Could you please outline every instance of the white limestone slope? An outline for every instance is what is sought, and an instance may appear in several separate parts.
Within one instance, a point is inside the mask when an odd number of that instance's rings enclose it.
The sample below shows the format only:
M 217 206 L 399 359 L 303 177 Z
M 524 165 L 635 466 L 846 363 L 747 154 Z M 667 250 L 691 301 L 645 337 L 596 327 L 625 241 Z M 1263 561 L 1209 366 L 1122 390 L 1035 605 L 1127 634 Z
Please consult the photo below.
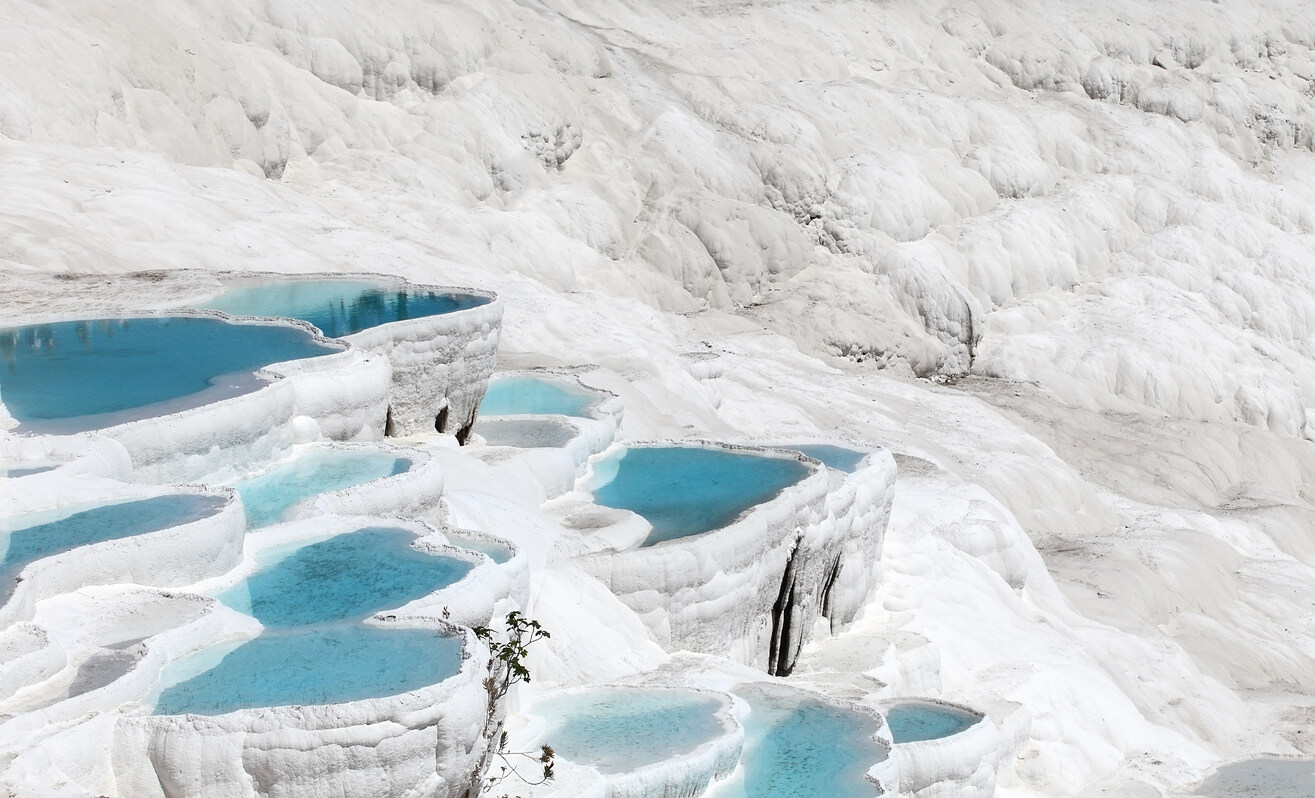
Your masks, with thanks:
M 507 302 L 499 354 L 521 365 L 600 366 L 585 378 L 625 400 L 620 439 L 838 437 L 891 448 L 905 467 L 883 556 L 884 586 L 849 630 L 816 643 L 803 665 L 852 691 L 934 694 L 983 708 L 1010 744 L 1000 761 L 1000 795 L 1171 794 L 1223 761 L 1259 753 L 1314 754 L 1315 554 L 1310 545 L 1315 464 L 1308 408 L 1315 408 L 1315 274 L 1305 267 L 1314 247 L 1315 8 L 1295 0 L 1208 4 L 1182 0 L 765 4 L 551 0 L 543 3 L 326 0 L 151 0 L 125 7 L 85 0 L 7 0 L 0 22 L 0 309 L 9 316 L 86 303 L 76 280 L 57 296 L 22 299 L 18 289 L 67 271 L 92 272 L 109 292 L 140 288 L 114 275 L 148 268 L 378 273 L 496 290 Z M 572 629 L 544 660 L 563 681 L 654 667 L 663 657 L 632 616 L 611 630 Z M 448 478 L 464 518 L 552 530 L 528 505 L 546 498 L 540 483 L 514 476 L 481 488 L 476 467 Z M 546 616 L 624 618 L 617 605 L 566 570 L 533 576 Z M 41 474 L 15 481 L 59 489 Z

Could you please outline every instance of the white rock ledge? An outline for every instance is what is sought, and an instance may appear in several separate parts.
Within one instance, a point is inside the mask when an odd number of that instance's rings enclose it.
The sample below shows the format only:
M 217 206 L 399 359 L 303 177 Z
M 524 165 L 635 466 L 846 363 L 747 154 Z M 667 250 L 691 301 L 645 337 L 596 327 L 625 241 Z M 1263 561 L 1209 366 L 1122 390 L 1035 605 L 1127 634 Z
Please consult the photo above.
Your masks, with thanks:
M 881 555 L 893 501 L 897 470 L 893 456 L 885 448 L 827 439 L 763 444 L 788 449 L 795 445 L 826 444 L 867 453 L 851 474 L 829 468 L 831 481 L 826 504 L 826 515 L 820 522 L 809 527 L 805 536 L 805 543 L 810 554 L 809 567 L 823 569 L 820 579 L 822 589 L 802 602 L 799 622 L 810 630 L 817 616 L 828 618 L 833 634 L 842 631 L 851 624 L 882 580 Z M 815 573 L 807 581 L 816 582 L 819 578 Z
M 0 628 L 32 618 L 35 602 L 87 586 L 126 583 L 160 587 L 187 585 L 229 571 L 240 562 L 246 533 L 244 512 L 232 489 L 196 487 L 176 493 L 221 495 L 227 498 L 226 504 L 213 515 L 164 529 L 85 545 L 39 559 L 25 565 L 19 573 L 13 592 L 0 607 Z M 161 491 L 133 496 L 120 496 L 119 500 L 144 499 L 176 492 Z
M 636 690 L 646 692 L 670 690 L 716 698 L 722 705 L 715 715 L 722 728 L 722 734 L 700 744 L 691 751 L 673 756 L 655 764 L 635 768 L 623 773 L 603 773 L 592 767 L 572 762 L 559 756 L 556 766 L 557 776 L 546 791 L 534 791 L 538 794 L 577 798 L 692 798 L 703 794 L 713 781 L 725 779 L 736 769 L 744 748 L 745 733 L 734 712 L 735 698 L 722 692 L 692 687 L 597 686 L 571 689 L 543 696 L 539 700 L 585 694 L 598 690 Z M 551 744 L 551 739 L 535 740 L 532 745 Z
M 443 470 L 440 462 L 429 453 L 420 449 L 376 443 L 321 443 L 307 447 L 305 451 L 336 450 L 377 451 L 410 460 L 412 465 L 405 472 L 380 478 L 335 491 L 320 494 L 293 507 L 291 513 L 293 518 L 306 518 L 317 514 L 330 515 L 388 516 L 404 518 L 429 519 L 441 511 L 444 486 Z
M 961 732 L 942 738 L 922 741 L 897 743 L 893 746 L 900 767 L 900 793 L 922 798 L 986 798 L 995 795 L 1001 736 L 995 724 L 985 714 L 965 706 L 931 698 L 902 698 L 883 703 L 886 709 L 898 704 L 915 703 L 937 704 L 963 711 L 978 717 L 978 721 Z
M 659 644 L 670 651 L 682 649 L 728 656 L 736 661 L 767 670 L 781 657 L 776 645 L 781 631 L 778 621 L 792 613 L 787 605 L 775 611 L 783 593 L 805 595 L 821 589 L 816 585 L 797 583 L 793 566 L 797 554 L 804 550 L 805 531 L 825 519 L 830 476 L 820 463 L 793 452 L 697 441 L 665 441 L 627 446 L 700 446 L 742 451 L 769 457 L 797 459 L 809 465 L 810 473 L 772 498 L 748 509 L 731 523 L 719 529 L 642 548 L 596 552 L 577 559 L 584 570 L 601 581 L 642 619 Z M 606 535 L 606 529 L 587 533 Z M 634 517 L 623 511 L 617 518 Z M 803 639 L 790 634 L 785 639 Z
M 219 715 L 123 715 L 116 725 L 111 758 L 118 794 L 146 798 L 206 798 L 277 795 L 342 795 L 357 798 L 396 798 L 419 794 L 450 798 L 466 795 L 486 744 L 478 732 L 484 725 L 487 694 L 482 682 L 487 673 L 488 651 L 468 632 L 434 617 L 389 623 L 368 621 L 382 628 L 426 628 L 464 635 L 460 672 L 436 684 L 400 695 L 325 705 L 285 706 L 241 710 Z
M 192 296 L 188 302 L 206 301 L 216 295 L 214 280 L 225 289 L 269 281 L 357 280 L 391 288 L 471 296 L 489 300 L 484 304 L 447 313 L 386 323 L 340 338 L 363 351 L 386 357 L 391 367 L 391 384 L 384 419 L 387 434 L 403 436 L 435 431 L 453 434 L 463 443 L 474 422 L 477 409 L 494 368 L 504 306 L 495 293 L 478 289 L 413 283 L 399 277 L 376 274 L 344 273 L 301 273 L 295 274 L 182 270 L 167 277 L 195 283 L 204 281 L 211 290 Z M 325 431 L 325 437 L 342 440 L 353 436 L 345 429 Z M 328 402 L 316 406 L 323 416 Z

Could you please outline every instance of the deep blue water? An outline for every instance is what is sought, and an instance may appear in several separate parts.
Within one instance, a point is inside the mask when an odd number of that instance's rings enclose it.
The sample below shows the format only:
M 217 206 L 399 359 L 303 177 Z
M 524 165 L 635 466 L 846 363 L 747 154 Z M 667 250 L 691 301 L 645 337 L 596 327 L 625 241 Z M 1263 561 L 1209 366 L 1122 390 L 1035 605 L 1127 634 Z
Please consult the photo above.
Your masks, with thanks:
M 981 720 L 976 715 L 958 708 L 926 702 L 910 702 L 895 705 L 885 713 L 894 743 L 901 743 L 940 739 L 963 731 Z
M 164 677 L 167 681 L 192 671 L 205 670 L 160 691 L 155 703 L 156 714 L 219 714 L 245 708 L 292 705 L 319 705 L 401 694 L 435 684 L 459 672 L 461 639 L 419 629 L 384 630 L 360 625 L 337 625 L 331 627 L 263 634 L 227 653 L 217 664 L 211 662 L 214 654 L 206 650 L 169 666 Z
M 550 723 L 544 738 L 564 760 L 595 767 L 602 773 L 623 773 L 688 752 L 724 733 L 716 714 L 723 704 L 715 698 L 684 690 L 603 689 L 545 700 L 536 705 L 534 711 Z
M 197 520 L 218 513 L 226 503 L 225 497 L 218 495 L 171 494 L 147 499 L 102 505 L 76 511 L 57 519 L 38 523 L 25 522 L 22 516 L 4 519 L 0 526 L 0 599 L 7 597 L 12 589 L 12 577 L 30 562 L 84 545 L 157 531 Z
M 847 448 L 828 444 L 808 444 L 788 447 L 820 461 L 828 467 L 848 473 L 853 473 L 857 468 L 859 464 L 868 453 Z
M 560 379 L 520 376 L 495 378 L 491 381 L 479 408 L 480 415 L 545 414 L 554 414 L 581 417 L 587 417 L 589 408 L 595 403 L 596 397 L 579 389 Z
M 58 421 L 60 431 L 84 430 L 121 422 L 128 418 L 105 418 L 104 414 L 123 413 L 190 396 L 220 383 L 215 378 L 242 375 L 238 380 L 224 379 L 229 395 L 256 390 L 261 384 L 248 376 L 251 372 L 273 363 L 339 352 L 339 347 L 316 342 L 308 331 L 285 325 L 235 324 L 208 318 L 162 317 L 74 321 L 0 329 L 0 399 L 19 424 L 41 430 Z
M 235 484 L 245 506 L 248 529 L 256 529 L 285 520 L 288 512 L 294 505 L 315 496 L 405 472 L 411 467 L 411 461 L 382 452 L 354 450 L 326 450 L 303 454 L 268 471 Z
M 742 757 L 743 778 L 710 793 L 720 798 L 778 798 L 782 796 L 826 796 L 830 798 L 867 798 L 882 794 L 878 786 L 864 778 L 868 768 L 887 757 L 887 751 L 871 739 L 880 727 L 875 719 L 863 713 L 804 696 L 748 689 L 742 694 L 752 710 L 745 720 L 745 750 Z
M 471 570 L 473 564 L 459 559 L 420 552 L 409 545 L 416 537 L 402 528 L 370 527 L 308 544 L 294 544 L 269 551 L 258 561 L 258 571 L 216 596 L 226 605 L 253 616 L 268 628 L 290 627 L 351 619 L 363 619 L 381 610 L 393 608 L 457 582 Z
M 753 453 L 695 447 L 637 447 L 623 450 L 594 465 L 598 479 L 606 479 L 615 470 L 609 481 L 593 490 L 595 502 L 605 506 L 634 511 L 649 521 L 653 529 L 643 546 L 697 534 L 725 526 L 750 507 L 773 498 L 784 488 L 797 482 L 809 473 L 808 467 L 797 460 L 762 456 Z
M 414 289 L 398 289 L 385 283 L 348 279 L 317 279 L 271 278 L 265 282 L 233 288 L 200 306 L 236 315 L 253 316 L 278 316 L 298 319 L 314 325 L 327 337 L 335 338 L 349 335 L 383 324 L 444 314 L 484 305 L 490 301 L 487 297 Z

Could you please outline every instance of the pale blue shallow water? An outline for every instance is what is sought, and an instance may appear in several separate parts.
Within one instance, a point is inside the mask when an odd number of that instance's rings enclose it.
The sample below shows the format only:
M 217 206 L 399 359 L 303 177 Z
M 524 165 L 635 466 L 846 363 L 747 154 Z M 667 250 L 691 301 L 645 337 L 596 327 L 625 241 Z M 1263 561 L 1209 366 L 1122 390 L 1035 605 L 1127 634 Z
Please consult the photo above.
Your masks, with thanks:
M 367 617 L 381 610 L 394 608 L 457 582 L 473 568 L 471 562 L 417 551 L 409 545 L 416 537 L 402 528 L 370 527 L 308 544 L 293 544 L 268 551 L 258 561 L 258 571 L 217 595 L 224 604 L 252 616 L 268 628 L 281 628 Z
M 559 448 L 564 446 L 577 436 L 578 432 L 575 428 L 547 419 L 493 419 L 479 419 L 474 428 L 474 432 L 482 437 L 488 445 L 524 448 Z
M 410 460 L 382 452 L 351 450 L 327 450 L 303 454 L 266 472 L 234 484 L 241 497 L 246 511 L 248 529 L 255 529 L 286 520 L 290 510 L 299 503 L 315 496 L 405 472 L 413 465 Z
M 740 693 L 752 709 L 744 722 L 746 733 L 742 777 L 711 793 L 719 798 L 769 798 L 815 796 L 831 798 L 868 798 L 882 794 L 879 787 L 864 777 L 868 769 L 888 756 L 886 750 L 871 738 L 880 728 L 876 719 L 860 712 L 796 694 L 749 690 Z
M 869 453 L 829 444 L 807 444 L 788 447 L 820 461 L 828 467 L 848 473 L 853 473 L 864 458 Z
M 493 378 L 479 407 L 480 415 L 548 414 L 587 417 L 589 408 L 595 403 L 596 397 L 561 380 L 557 379 L 523 376 Z
M 796 460 L 711 448 L 674 447 L 638 447 L 621 450 L 595 465 L 595 473 L 602 478 L 614 471 L 610 479 L 593 490 L 595 502 L 600 505 L 633 511 L 649 521 L 654 529 L 642 546 L 702 533 L 725 526 L 750 507 L 770 499 L 808 474 L 808 466 Z
M 113 416 L 188 397 L 215 386 L 223 376 L 228 396 L 255 390 L 262 384 L 249 374 L 272 363 L 331 354 L 341 347 L 317 342 L 307 330 L 286 325 L 234 324 L 211 318 L 163 317 L 61 322 L 0 329 L 0 400 L 20 425 L 19 429 L 81 431 L 131 419 Z
M 292 705 L 319 705 L 396 695 L 438 683 L 459 672 L 461 640 L 426 630 L 410 629 L 385 630 L 357 625 L 337 625 L 323 628 L 264 634 L 230 651 L 217 665 L 162 690 L 155 701 L 156 714 L 219 714 L 245 708 Z M 174 672 L 196 667 L 196 662 L 185 660 L 170 665 Z
M 894 743 L 902 743 L 940 739 L 964 731 L 978 722 L 980 718 L 974 714 L 958 708 L 926 702 L 910 702 L 895 705 L 885 713 Z
M 535 706 L 534 712 L 549 721 L 544 738 L 564 760 L 594 767 L 603 773 L 623 773 L 686 753 L 726 732 L 716 715 L 723 704 L 715 698 L 690 691 L 676 690 L 604 689 L 544 700 Z
M 398 288 L 385 283 L 348 279 L 318 279 L 272 278 L 265 282 L 233 288 L 200 306 L 236 315 L 253 316 L 281 316 L 305 321 L 317 327 L 326 337 L 337 338 L 387 323 L 445 314 L 486 304 L 491 300 L 486 297 L 407 288 Z
M 512 551 L 506 546 L 493 541 L 451 533 L 447 533 L 447 537 L 450 544 L 488 556 L 494 563 L 503 564 L 509 562 L 512 556 Z
M 26 522 L 22 516 L 5 519 L 0 525 L 0 602 L 12 594 L 13 578 L 27 563 L 85 545 L 158 531 L 204 518 L 222 510 L 228 500 L 219 495 L 172 494 L 147 499 L 109 504 L 76 510 L 51 521 L 45 512 L 38 517 L 44 520 L 34 523 Z
M 1213 798 L 1315 798 L 1315 759 L 1260 758 L 1234 763 L 1220 768 L 1202 783 L 1193 794 Z
M 51 471 L 58 467 L 57 465 L 23 466 L 15 465 L 0 464 L 0 478 L 17 478 Z

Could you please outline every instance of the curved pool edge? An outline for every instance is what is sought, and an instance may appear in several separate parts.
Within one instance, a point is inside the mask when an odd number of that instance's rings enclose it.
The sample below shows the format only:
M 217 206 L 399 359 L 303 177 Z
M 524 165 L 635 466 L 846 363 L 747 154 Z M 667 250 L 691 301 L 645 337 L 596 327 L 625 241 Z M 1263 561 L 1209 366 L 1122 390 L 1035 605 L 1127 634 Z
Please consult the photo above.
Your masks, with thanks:
M 968 706 L 935 698 L 910 696 L 881 701 L 883 714 L 889 707 L 909 703 L 921 703 L 942 706 L 977 716 L 979 720 L 958 733 L 936 739 L 892 744 L 894 754 L 900 760 L 901 790 L 917 795 L 925 791 L 942 792 L 952 790 L 964 795 L 990 795 L 994 792 L 1003 742 L 1000 730 L 987 714 Z
M 793 444 L 821 443 L 867 452 L 851 473 L 827 467 L 831 480 L 824 519 L 806 529 L 805 541 L 825 573 L 821 577 L 827 585 L 817 601 L 816 614 L 827 618 L 833 633 L 841 632 L 851 625 L 883 579 L 880 561 L 893 504 L 898 471 L 893 455 L 886 447 L 833 438 L 821 438 L 811 441 L 793 440 Z M 796 451 L 787 443 L 774 442 L 766 445 Z
M 189 486 L 184 489 L 121 495 L 118 499 L 126 501 L 169 495 L 215 495 L 227 497 L 224 506 L 214 514 L 154 531 L 82 545 L 25 563 L 18 573 L 14 591 L 0 607 L 0 627 L 32 619 L 37 601 L 90 586 L 130 583 L 163 588 L 183 586 L 230 571 L 241 562 L 246 531 L 244 513 L 233 489 L 219 487 Z M 104 500 L 103 504 L 121 503 L 117 500 Z
M 901 761 L 895 752 L 885 715 L 865 703 L 835 697 L 803 685 L 794 685 L 779 681 L 758 680 L 738 683 L 730 688 L 733 695 L 746 703 L 750 700 L 744 696 L 742 692 L 757 691 L 768 697 L 778 697 L 785 694 L 791 694 L 863 716 L 871 722 L 873 731 L 868 737 L 869 741 L 884 753 L 882 758 L 870 764 L 864 771 L 864 778 L 884 795 L 893 797 L 904 791 L 905 785 L 903 778 Z
M 734 661 L 768 670 L 780 651 L 780 625 L 773 612 L 785 582 L 794 580 L 796 554 L 807 554 L 803 546 L 804 530 L 824 519 L 830 478 L 818 462 L 790 452 L 746 444 L 691 440 L 628 442 L 625 446 L 691 446 L 729 450 L 797 460 L 809 466 L 809 473 L 765 502 L 752 506 L 724 527 L 646 547 L 588 553 L 575 558 L 584 571 L 598 579 L 639 616 L 665 650 L 683 649 L 726 656 Z M 795 654 L 810 630 L 797 627 L 784 646 Z M 811 585 L 795 592 L 801 597 L 814 589 Z M 608 453 L 592 457 L 591 464 Z M 592 471 L 582 482 L 594 479 Z
M 320 452 L 378 452 L 409 461 L 411 465 L 400 473 L 382 476 L 342 488 L 312 495 L 288 507 L 288 521 L 302 520 L 317 515 L 370 516 L 391 517 L 412 520 L 428 520 L 441 509 L 445 484 L 443 467 L 432 453 L 423 449 L 380 441 L 344 441 L 322 440 L 293 446 L 288 457 L 269 464 L 265 468 L 227 481 L 232 484 L 259 477 L 292 462 L 299 457 Z
M 272 280 L 301 281 L 359 281 L 412 290 L 440 292 L 484 299 L 485 303 L 440 314 L 388 322 L 334 339 L 387 358 L 392 371 L 385 418 L 385 432 L 391 436 L 406 436 L 437 431 L 454 435 L 463 443 L 474 421 L 478 405 L 496 364 L 496 352 L 505 304 L 497 293 L 486 289 L 418 283 L 397 275 L 338 272 L 279 273 L 185 270 L 181 274 L 194 277 L 202 275 L 217 282 L 220 290 L 201 300 L 206 301 L 220 295 L 229 283 L 255 284 Z
M 372 619 L 368 625 L 391 629 L 423 629 L 461 636 L 461 664 L 456 674 L 431 685 L 397 695 L 331 704 L 241 709 L 219 715 L 122 715 L 117 719 L 111 744 L 116 784 L 124 794 L 164 798 L 163 783 L 182 794 L 245 794 L 255 776 L 271 791 L 346 791 L 350 794 L 400 793 L 426 785 L 433 794 L 455 798 L 463 793 L 485 750 L 482 734 L 488 697 L 482 682 L 487 672 L 488 652 L 467 629 L 435 617 L 386 622 Z
M 162 403 L 167 411 L 80 431 L 9 431 L 14 435 L 75 441 L 108 438 L 121 444 L 130 455 L 133 481 L 162 484 L 200 480 L 237 463 L 281 459 L 295 441 L 321 437 L 382 437 L 392 368 L 385 359 L 362 352 L 345 340 L 325 338 L 312 324 L 281 317 L 239 317 L 217 311 L 185 309 L 131 310 L 113 316 L 106 313 L 87 315 L 64 313 L 20 317 L 11 321 L 24 325 L 105 318 L 210 318 L 230 324 L 291 327 L 305 332 L 311 341 L 337 350 L 316 356 L 270 363 L 252 371 L 252 389 L 208 399 L 206 390 Z M 201 397 L 200 403 L 188 403 L 189 398 Z
M 698 745 L 691 751 L 675 755 L 656 763 L 635 768 L 623 773 L 604 773 L 593 767 L 558 757 L 557 764 L 559 789 L 564 785 L 574 789 L 577 794 L 601 794 L 618 798 L 641 798 L 652 795 L 694 796 L 703 794 L 714 782 L 727 778 L 737 767 L 745 745 L 745 731 L 735 712 L 736 698 L 726 692 L 698 686 L 678 685 L 632 685 L 602 684 L 554 690 L 537 696 L 533 704 L 520 712 L 530 716 L 541 702 L 599 691 L 620 691 L 631 690 L 644 692 L 665 691 L 687 693 L 715 698 L 721 705 L 715 714 L 723 733 Z M 552 740 L 540 732 L 531 745 L 552 744 Z

